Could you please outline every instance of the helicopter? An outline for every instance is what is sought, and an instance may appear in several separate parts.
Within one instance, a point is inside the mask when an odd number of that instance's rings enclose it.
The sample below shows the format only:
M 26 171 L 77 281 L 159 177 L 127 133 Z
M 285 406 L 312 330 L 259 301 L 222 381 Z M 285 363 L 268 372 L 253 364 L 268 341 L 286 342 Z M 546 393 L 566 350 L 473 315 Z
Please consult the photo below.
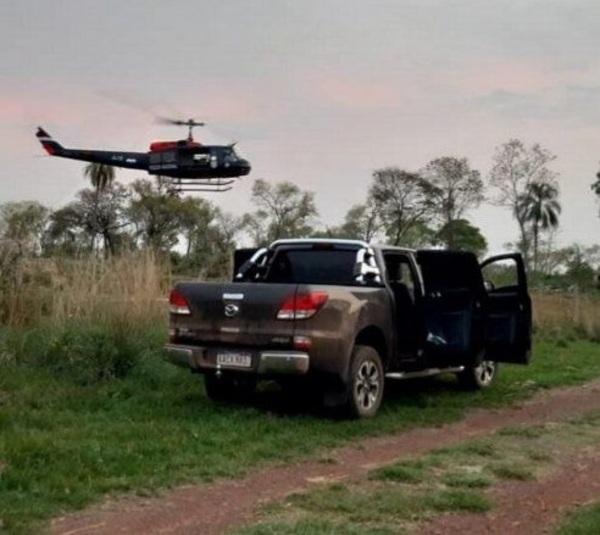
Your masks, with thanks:
M 36 135 L 43 147 L 49 155 L 125 168 L 146 170 L 150 175 L 158 175 L 171 178 L 173 187 L 179 191 L 213 191 L 217 192 L 230 190 L 235 178 L 250 174 L 251 166 L 249 161 L 240 157 L 235 150 L 235 143 L 227 145 L 205 145 L 193 139 L 193 128 L 205 126 L 205 122 L 199 122 L 193 119 L 183 120 L 163 119 L 163 122 L 174 125 L 188 127 L 188 139 L 173 141 L 156 141 L 151 143 L 148 152 L 129 152 L 65 148 L 42 128 L 38 127 Z

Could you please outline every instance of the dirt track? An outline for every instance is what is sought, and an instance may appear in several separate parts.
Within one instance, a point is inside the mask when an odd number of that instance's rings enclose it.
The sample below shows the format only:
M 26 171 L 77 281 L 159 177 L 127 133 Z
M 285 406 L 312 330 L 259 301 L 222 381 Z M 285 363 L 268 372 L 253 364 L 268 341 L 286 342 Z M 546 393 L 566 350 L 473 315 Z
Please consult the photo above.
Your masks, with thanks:
M 52 522 L 51 531 L 57 535 L 175 534 L 219 534 L 230 528 L 253 520 L 257 507 L 269 501 L 280 499 L 292 492 L 302 491 L 333 480 L 359 477 L 375 467 L 403 458 L 491 433 L 503 427 L 564 421 L 585 413 L 600 409 L 600 379 L 585 385 L 543 393 L 515 407 L 495 410 L 476 410 L 461 421 L 438 428 L 423 428 L 395 435 L 365 440 L 354 446 L 343 448 L 327 453 L 336 462 L 324 464 L 313 460 L 285 467 L 263 469 L 240 479 L 223 481 L 208 485 L 188 486 L 179 488 L 152 499 L 128 498 L 96 506 L 83 512 L 56 519 Z M 498 533 L 525 534 L 544 533 L 559 520 L 562 508 L 600 498 L 600 446 L 591 457 L 569 459 L 560 474 L 544 482 L 513 482 L 500 485 L 495 490 L 500 505 L 486 515 L 442 516 L 427 527 L 426 533 Z

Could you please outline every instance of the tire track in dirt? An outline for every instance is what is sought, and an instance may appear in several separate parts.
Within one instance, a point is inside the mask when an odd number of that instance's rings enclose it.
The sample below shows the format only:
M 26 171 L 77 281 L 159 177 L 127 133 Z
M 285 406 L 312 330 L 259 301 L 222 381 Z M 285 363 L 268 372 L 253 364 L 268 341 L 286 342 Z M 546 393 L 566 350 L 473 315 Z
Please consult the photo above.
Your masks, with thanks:
M 94 506 L 84 511 L 56 519 L 50 524 L 53 535 L 97 535 L 140 534 L 213 535 L 255 519 L 255 509 L 270 501 L 281 499 L 292 492 L 305 491 L 324 483 L 359 476 L 381 465 L 492 433 L 502 427 L 564 421 L 600 408 L 600 378 L 585 385 L 548 391 L 512 407 L 472 411 L 461 421 L 436 428 L 420 428 L 397 434 L 362 440 L 357 445 L 340 448 L 327 453 L 327 457 L 335 462 L 326 464 L 317 460 L 310 460 L 287 466 L 262 469 L 238 479 L 221 481 L 210 484 L 184 486 L 164 493 L 160 497 L 148 499 L 129 497 Z M 564 495 L 563 505 L 573 503 L 568 495 Z M 494 533 L 518 533 L 512 530 Z M 480 533 L 488 533 L 485 528 Z

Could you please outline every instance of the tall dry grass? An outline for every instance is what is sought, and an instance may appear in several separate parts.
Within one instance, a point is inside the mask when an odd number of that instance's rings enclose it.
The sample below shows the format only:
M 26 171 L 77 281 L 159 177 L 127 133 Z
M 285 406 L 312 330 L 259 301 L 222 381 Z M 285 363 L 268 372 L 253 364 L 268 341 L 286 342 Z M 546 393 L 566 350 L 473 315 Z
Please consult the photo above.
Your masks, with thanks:
M 90 258 L 77 260 L 56 258 L 27 260 L 20 264 L 16 275 L 1 297 L 4 324 L 14 326 L 47 323 L 59 326 L 75 321 L 107 323 L 112 322 L 149 323 L 165 320 L 165 299 L 170 283 L 170 273 L 167 263 L 160 260 L 152 251 L 143 251 L 106 259 Z
M 562 330 L 569 330 L 592 339 L 600 339 L 600 299 L 597 295 L 574 292 L 546 293 L 535 291 L 532 295 L 534 324 L 539 332 L 544 332 Z
M 14 269 L 15 273 L 9 285 L 4 285 L 0 301 L 0 316 L 3 324 L 13 326 L 46 324 L 63 326 L 75 321 L 85 323 L 101 323 L 154 324 L 166 322 L 166 298 L 172 281 L 169 264 L 151 251 L 129 252 L 113 258 L 62 259 L 58 258 L 24 260 Z M 534 324 L 539 331 L 563 329 L 575 330 L 587 336 L 600 338 L 600 298 L 596 295 L 573 292 L 550 293 L 532 292 Z

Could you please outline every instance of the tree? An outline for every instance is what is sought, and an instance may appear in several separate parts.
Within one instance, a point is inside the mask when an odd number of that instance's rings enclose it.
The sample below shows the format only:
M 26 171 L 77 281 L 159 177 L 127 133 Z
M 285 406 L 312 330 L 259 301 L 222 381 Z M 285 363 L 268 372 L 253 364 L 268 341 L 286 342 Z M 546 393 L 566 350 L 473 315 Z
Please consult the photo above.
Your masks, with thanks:
M 306 237 L 312 233 L 312 222 L 318 214 L 314 199 L 314 193 L 301 191 L 298 186 L 290 182 L 282 182 L 271 184 L 262 179 L 258 179 L 253 183 L 252 194 L 252 199 L 258 210 L 250 214 L 245 214 L 243 218 L 243 227 L 251 236 L 256 246 L 264 245 L 281 238 Z
M 200 262 L 204 276 L 211 278 L 231 278 L 233 269 L 233 257 L 236 246 L 235 239 L 241 229 L 241 219 L 221 211 L 217 209 L 216 215 L 204 234 L 204 244 L 200 244 L 197 250 L 196 255 Z
M 149 247 L 157 251 L 167 252 L 178 242 L 178 234 L 181 229 L 181 220 L 184 213 L 183 208 L 184 204 L 171 187 L 169 179 L 157 175 L 156 180 L 140 179 L 133 182 L 130 187 L 131 195 L 131 201 L 126 213 L 134 228 L 134 239 L 142 246 Z
M 231 276 L 233 252 L 235 248 L 235 240 L 241 226 L 240 219 L 224 213 L 220 209 L 204 199 L 188 197 L 182 200 L 180 215 L 180 230 L 186 245 L 186 254 L 181 266 L 182 270 L 192 272 L 196 276 L 203 278 L 222 278 Z
M 432 198 L 440 215 L 441 223 L 444 232 L 438 235 L 443 235 L 447 248 L 456 248 L 456 239 L 453 232 L 461 228 L 460 224 L 452 225 L 454 221 L 460 220 L 466 211 L 479 205 L 484 198 L 484 184 L 481 178 L 479 171 L 471 169 L 466 158 L 443 157 L 432 160 L 421 172 L 421 176 L 432 186 L 431 191 Z
M 569 285 L 575 285 L 581 288 L 592 288 L 596 285 L 597 268 L 600 263 L 600 246 L 596 246 L 586 247 L 579 244 L 574 244 L 562 250 L 565 255 L 565 266 L 566 270 L 564 275 Z
M 539 243 L 540 233 L 549 229 L 558 227 L 561 208 L 558 198 L 559 193 L 557 185 L 546 182 L 539 182 L 535 181 L 529 183 L 526 191 L 518 196 L 517 201 L 516 210 L 519 220 L 530 227 L 533 243 L 533 270 L 537 271 L 538 267 L 539 251 Z
M 400 245 L 411 229 L 423 224 L 427 224 L 433 217 L 435 205 L 433 199 L 433 186 L 419 175 L 402 170 L 396 167 L 390 167 L 374 171 L 368 198 L 375 208 L 381 220 L 382 226 L 392 245 Z
M 369 242 L 376 236 L 381 227 L 381 222 L 377 210 L 371 200 L 365 204 L 358 204 L 351 207 L 346 214 L 343 223 L 339 226 L 328 229 L 315 234 L 330 238 L 351 239 L 357 239 Z
M 596 176 L 596 180 L 591 186 L 592 191 L 593 191 L 600 201 L 600 172 L 598 172 Z
M 528 223 L 525 217 L 525 212 L 519 209 L 523 196 L 528 194 L 532 183 L 555 185 L 558 175 L 547 167 L 556 157 L 537 143 L 528 148 L 519 139 L 512 139 L 497 148 L 493 159 L 494 163 L 490 173 L 490 184 L 499 192 L 494 202 L 498 205 L 510 208 L 513 216 L 517 221 L 520 233 L 520 246 L 528 266 L 530 261 L 530 237 L 528 233 Z
M 126 188 L 121 184 L 113 183 L 101 190 L 83 189 L 77 195 L 77 201 L 70 206 L 79 217 L 79 225 L 89 237 L 91 252 L 96 248 L 96 238 L 101 235 L 103 248 L 105 255 L 114 254 L 120 239 L 120 231 L 130 223 L 126 216 L 127 205 L 130 195 Z
M 194 197 L 188 197 L 181 200 L 179 212 L 179 229 L 185 243 L 186 257 L 190 257 L 193 252 L 202 249 L 205 245 L 209 234 L 208 229 L 218 216 L 220 212 L 219 208 L 215 206 L 205 199 Z
M 109 165 L 100 163 L 90 163 L 84 167 L 84 177 L 89 178 L 93 188 L 98 192 L 106 189 L 114 182 L 115 176 L 115 168 Z
M 50 210 L 38 202 L 34 201 L 22 201 L 20 202 L 11 202 L 4 204 L 0 207 L 0 236 L 5 243 L 15 249 L 17 255 L 22 256 L 28 254 L 34 255 L 42 252 L 44 242 L 44 238 Z
M 83 216 L 75 203 L 71 203 L 51 213 L 49 220 L 49 224 L 46 236 L 47 248 L 51 254 L 61 253 L 70 256 L 78 256 L 80 252 L 85 250 L 87 246 L 85 233 L 83 227 Z
M 444 225 L 438 232 L 436 236 L 438 240 L 445 244 L 452 242 L 452 248 L 457 250 L 470 251 L 474 253 L 479 257 L 483 256 L 487 249 L 487 242 L 485 238 L 482 234 L 479 228 L 473 226 L 470 222 L 465 219 L 455 219 Z

